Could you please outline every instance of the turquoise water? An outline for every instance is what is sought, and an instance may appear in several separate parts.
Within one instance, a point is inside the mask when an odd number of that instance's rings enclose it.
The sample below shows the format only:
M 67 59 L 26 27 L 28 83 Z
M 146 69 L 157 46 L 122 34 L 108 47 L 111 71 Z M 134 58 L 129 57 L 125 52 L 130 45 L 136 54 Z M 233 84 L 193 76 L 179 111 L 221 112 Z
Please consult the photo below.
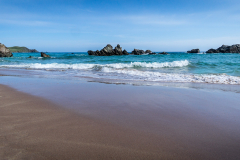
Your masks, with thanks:
M 96 56 L 90 56 L 86 53 L 82 52 L 74 52 L 73 54 L 69 52 L 61 53 L 53 52 L 48 53 L 52 58 L 41 58 L 39 53 L 13 53 L 14 57 L 8 58 L 0 58 L 0 69 L 10 69 L 29 70 L 43 73 L 50 76 L 53 75 L 72 77 L 84 77 L 104 79 L 116 79 L 121 80 L 167 82 L 192 82 L 209 83 L 232 84 L 240 84 L 240 54 L 189 54 L 181 52 L 175 52 L 168 55 L 132 55 L 100 57 Z M 29 56 L 33 56 L 33 58 L 28 58 Z

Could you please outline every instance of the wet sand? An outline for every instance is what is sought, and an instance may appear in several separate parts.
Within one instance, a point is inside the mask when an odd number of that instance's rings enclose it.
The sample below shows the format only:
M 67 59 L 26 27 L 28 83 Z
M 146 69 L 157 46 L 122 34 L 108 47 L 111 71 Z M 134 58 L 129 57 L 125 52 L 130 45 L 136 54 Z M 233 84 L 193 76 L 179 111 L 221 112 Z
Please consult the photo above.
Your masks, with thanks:
M 68 81 L 56 81 L 60 84 L 55 83 L 55 81 L 30 79 L 29 81 L 18 79 L 18 84 L 11 84 L 11 79 L 4 78 L 9 82 L 4 82 L 18 90 L 13 89 L 6 86 L 0 85 L 0 122 L 1 126 L 0 135 L 0 159 L 240 159 L 240 122 L 239 93 L 234 93 L 185 89 L 181 89 L 161 87 L 117 85 L 84 82 L 86 83 L 72 83 Z M 38 80 L 42 82 L 42 84 L 35 85 Z M 32 93 L 32 95 L 21 92 L 22 91 Z

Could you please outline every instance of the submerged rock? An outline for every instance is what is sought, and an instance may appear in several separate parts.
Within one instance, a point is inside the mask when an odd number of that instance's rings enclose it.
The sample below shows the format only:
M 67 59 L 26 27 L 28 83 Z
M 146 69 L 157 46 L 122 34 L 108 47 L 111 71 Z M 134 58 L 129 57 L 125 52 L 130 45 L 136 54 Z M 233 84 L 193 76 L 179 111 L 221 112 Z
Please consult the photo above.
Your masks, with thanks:
M 41 57 L 47 58 L 51 57 L 50 56 L 42 52 L 41 53 Z
M 200 50 L 198 49 L 193 49 L 191 50 L 186 52 L 189 53 L 200 53 Z
M 0 57 L 12 57 L 13 55 L 11 51 L 3 44 L 0 43 Z
M 151 53 L 148 54 L 150 55 L 157 54 L 155 52 L 151 52 Z
M 167 55 L 169 53 L 165 52 L 160 52 L 159 54 Z
M 225 45 L 223 45 L 217 49 L 210 49 L 205 53 L 240 53 L 240 44 L 236 44 L 231 46 Z

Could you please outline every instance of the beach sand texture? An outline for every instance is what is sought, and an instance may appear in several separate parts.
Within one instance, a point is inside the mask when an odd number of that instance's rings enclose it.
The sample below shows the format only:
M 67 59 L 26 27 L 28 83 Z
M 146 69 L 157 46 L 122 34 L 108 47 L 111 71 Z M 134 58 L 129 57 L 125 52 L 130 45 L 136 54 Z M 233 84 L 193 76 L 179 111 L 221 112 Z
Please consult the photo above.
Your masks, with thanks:
M 20 92 L 6 86 L 0 84 L 0 159 L 32 159 L 36 160 L 41 159 L 54 159 L 58 160 L 63 159 L 240 159 L 240 153 L 239 133 L 224 130 L 220 127 L 211 123 L 207 124 L 203 119 L 199 118 L 184 117 L 182 113 L 176 116 L 163 111 L 161 123 L 150 123 L 144 120 L 140 121 L 137 118 L 131 117 L 134 127 L 119 125 L 110 121 L 102 120 L 75 113 L 66 109 L 47 100 Z M 149 125 L 149 124 L 154 125 L 145 128 L 140 126 Z M 98 105 L 105 105 L 102 101 Z M 238 127 L 234 123 L 232 127 Z M 156 116 L 153 112 L 151 116 Z

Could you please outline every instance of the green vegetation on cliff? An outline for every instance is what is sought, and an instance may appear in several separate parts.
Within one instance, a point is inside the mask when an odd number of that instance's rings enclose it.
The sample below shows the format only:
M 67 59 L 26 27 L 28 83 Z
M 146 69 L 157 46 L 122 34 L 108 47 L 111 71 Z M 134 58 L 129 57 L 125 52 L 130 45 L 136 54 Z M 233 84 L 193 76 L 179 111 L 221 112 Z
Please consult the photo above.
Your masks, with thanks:
M 37 50 L 33 49 L 28 49 L 27 47 L 23 47 L 16 46 L 12 47 L 8 47 L 11 52 L 14 53 L 18 53 L 20 52 L 24 53 L 35 52 L 39 52 Z

